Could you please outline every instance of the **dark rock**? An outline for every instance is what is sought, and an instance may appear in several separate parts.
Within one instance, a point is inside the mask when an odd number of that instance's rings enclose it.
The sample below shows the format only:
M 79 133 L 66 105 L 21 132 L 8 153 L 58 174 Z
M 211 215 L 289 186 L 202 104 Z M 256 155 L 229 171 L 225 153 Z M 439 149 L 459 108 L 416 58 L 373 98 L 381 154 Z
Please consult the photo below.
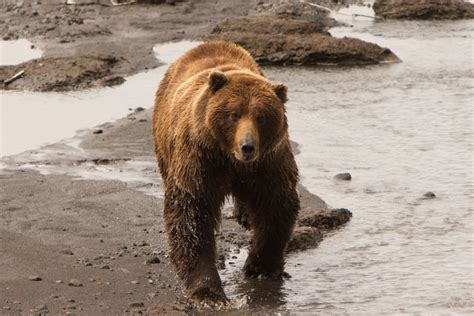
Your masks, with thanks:
M 436 197 L 435 193 L 431 192 L 427 192 L 422 196 L 426 199 L 432 199 L 436 198 Z
M 317 229 L 312 227 L 297 227 L 294 231 L 288 244 L 287 248 L 287 252 L 291 252 L 300 251 L 308 249 L 317 247 L 320 242 L 321 242 L 323 238 L 323 234 Z
M 142 107 L 138 107 L 134 109 L 135 114 L 136 113 L 146 110 Z
M 71 250 L 67 249 L 66 249 L 59 251 L 63 254 L 69 255 L 73 255 L 74 254 Z
M 132 308 L 141 308 L 145 307 L 145 304 L 142 302 L 133 302 L 129 304 L 129 307 Z
M 376 16 L 383 18 L 390 19 L 425 20 L 451 19 L 470 19 L 474 18 L 474 4 L 466 2 L 462 0 L 425 0 L 421 1 L 405 0 L 377 0 L 373 6 Z
M 352 178 L 351 174 L 349 173 L 341 173 L 334 176 L 334 178 L 338 180 L 350 181 Z
M 120 85 L 122 84 L 127 80 L 121 76 L 109 76 L 111 77 L 107 77 L 101 80 L 100 79 L 99 85 L 102 86 L 110 87 Z
M 42 281 L 42 278 L 41 277 L 36 275 L 31 275 L 33 276 L 29 276 L 28 279 L 31 281 Z
M 301 226 L 308 226 L 323 229 L 330 229 L 338 227 L 348 222 L 352 216 L 352 214 L 349 210 L 341 208 L 343 209 L 337 209 L 329 210 L 318 213 L 311 215 L 299 218 L 297 223 Z
M 147 259 L 145 263 L 148 265 L 151 264 L 157 264 L 161 262 L 159 257 L 155 254 L 154 254 L 149 258 Z
M 326 30 L 326 25 L 302 20 L 288 19 L 281 19 L 265 16 L 246 17 L 230 18 L 218 24 L 214 29 L 210 37 L 214 39 L 220 39 L 237 43 L 247 49 L 260 64 L 271 64 L 284 65 L 288 64 L 305 65 L 361 65 L 394 62 L 400 62 L 399 58 L 389 49 L 354 38 L 334 38 Z
M 97 129 L 93 131 L 93 134 L 102 134 L 103 132 L 103 130 L 101 129 Z

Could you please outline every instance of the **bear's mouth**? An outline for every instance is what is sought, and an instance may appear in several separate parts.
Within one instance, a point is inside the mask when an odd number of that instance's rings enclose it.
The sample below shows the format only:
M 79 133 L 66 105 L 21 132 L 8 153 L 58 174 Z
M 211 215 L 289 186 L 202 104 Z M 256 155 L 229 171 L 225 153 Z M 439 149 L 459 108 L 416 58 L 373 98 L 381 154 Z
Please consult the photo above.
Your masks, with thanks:
M 235 158 L 236 159 L 241 162 L 248 163 L 255 161 L 257 157 L 257 153 L 256 152 L 251 154 L 243 154 L 243 153 L 238 151 L 234 151 L 233 154 Z

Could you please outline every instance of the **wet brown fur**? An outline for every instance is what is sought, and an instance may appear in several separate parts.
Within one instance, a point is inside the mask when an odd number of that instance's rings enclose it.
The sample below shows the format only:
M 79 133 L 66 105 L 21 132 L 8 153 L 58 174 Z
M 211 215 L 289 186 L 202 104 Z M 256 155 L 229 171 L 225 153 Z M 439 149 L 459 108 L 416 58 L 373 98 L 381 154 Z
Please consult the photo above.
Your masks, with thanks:
M 238 219 L 246 219 L 253 232 L 253 238 L 244 268 L 245 275 L 249 277 L 263 276 L 277 276 L 282 273 L 284 264 L 283 254 L 292 231 L 299 208 L 299 200 L 296 190 L 298 171 L 289 143 L 284 103 L 286 99 L 286 85 L 272 83 L 264 77 L 259 67 L 247 51 L 234 44 L 218 41 L 203 44 L 187 52 L 171 65 L 157 91 L 153 116 L 153 127 L 156 155 L 164 183 L 165 195 L 164 215 L 170 250 L 170 257 L 176 268 L 187 295 L 196 301 L 226 302 L 225 296 L 215 264 L 216 251 L 214 235 L 220 221 L 220 210 L 226 196 L 233 196 L 235 203 L 235 214 Z M 253 161 L 243 162 L 239 159 L 241 142 L 246 137 L 256 141 L 256 153 Z

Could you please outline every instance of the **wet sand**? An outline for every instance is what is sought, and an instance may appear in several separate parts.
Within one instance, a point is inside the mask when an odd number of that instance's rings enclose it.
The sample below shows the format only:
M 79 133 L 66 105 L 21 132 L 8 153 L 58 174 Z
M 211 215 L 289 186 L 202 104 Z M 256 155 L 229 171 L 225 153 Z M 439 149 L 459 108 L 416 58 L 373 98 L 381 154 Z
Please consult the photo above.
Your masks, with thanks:
M 82 314 L 119 313 L 139 310 L 160 313 L 160 309 L 186 311 L 192 310 L 183 297 L 172 266 L 167 258 L 162 216 L 162 192 L 154 158 L 150 126 L 150 111 L 138 111 L 114 123 L 107 123 L 95 129 L 85 131 L 76 138 L 4 158 L 2 162 L 8 168 L 1 170 L 0 236 L 2 257 L 0 261 L 0 296 L 4 310 L 14 314 L 46 307 L 53 314 L 70 311 Z M 223 212 L 222 228 L 218 234 L 218 267 L 225 272 L 225 262 L 236 250 L 248 245 L 249 233 L 240 228 L 231 215 L 231 205 L 225 205 Z M 346 220 L 349 213 L 330 212 L 323 200 L 299 187 L 303 206 L 300 219 L 322 214 L 326 218 Z M 291 248 L 293 252 L 317 246 L 325 234 L 333 228 L 303 227 L 296 228 Z M 83 286 L 75 287 L 67 284 L 72 279 L 78 279 Z M 144 264 L 155 255 L 159 258 L 160 263 Z M 30 276 L 39 276 L 42 281 L 30 281 Z M 255 287 L 268 285 L 263 281 Z M 94 135 L 99 128 L 102 132 Z
M 166 239 L 163 231 L 161 182 L 154 157 L 151 136 L 149 111 L 139 111 L 115 122 L 103 124 L 94 129 L 79 132 L 75 138 L 59 142 L 0 160 L 0 282 L 0 311 L 7 314 L 36 313 L 119 314 L 146 311 L 151 314 L 195 312 L 183 297 L 172 266 L 167 259 Z M 114 56 L 119 62 L 111 70 L 111 75 L 127 75 L 158 66 L 159 62 L 154 56 L 152 48 L 156 43 L 186 38 L 195 39 L 208 32 L 215 22 L 229 16 L 245 14 L 254 8 L 254 2 L 219 1 L 218 5 L 211 1 L 205 1 L 196 6 L 191 3 L 179 3 L 175 6 L 136 6 L 109 8 L 98 5 L 76 6 L 80 13 L 75 14 L 66 6 L 53 6 L 54 1 L 44 1 L 40 7 L 32 1 L 25 1 L 24 7 L 11 9 L 8 1 L 0 6 L 0 18 L 7 22 L 0 25 L 1 37 L 19 36 L 28 38 L 44 52 L 44 57 L 104 56 Z M 250 234 L 241 228 L 231 216 L 231 205 L 226 205 L 223 211 L 222 227 L 218 237 L 218 265 L 222 271 L 231 255 L 248 244 Z M 302 205 L 301 218 L 336 219 L 334 226 L 338 226 L 350 219 L 348 211 L 331 212 L 325 202 L 300 186 Z M 291 246 L 293 252 L 316 247 L 326 234 L 337 227 L 320 227 L 317 220 L 314 227 L 301 226 L 296 229 Z M 265 293 L 269 287 L 278 292 L 278 286 L 264 282 L 252 282 L 241 280 L 243 289 Z M 235 302 L 230 311 L 247 307 Z M 66 25 L 55 16 L 65 16 Z M 145 264 L 151 259 L 160 263 Z

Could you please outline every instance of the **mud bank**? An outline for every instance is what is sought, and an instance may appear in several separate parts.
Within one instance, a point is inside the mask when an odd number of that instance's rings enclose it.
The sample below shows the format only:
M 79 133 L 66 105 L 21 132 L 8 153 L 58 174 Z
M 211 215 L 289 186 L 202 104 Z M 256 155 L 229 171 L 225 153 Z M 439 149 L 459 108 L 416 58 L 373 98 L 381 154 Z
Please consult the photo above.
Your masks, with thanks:
M 24 70 L 24 74 L 18 79 L 9 84 L 3 83 L 3 89 L 19 89 L 23 88 L 27 90 L 38 91 L 63 91 L 78 90 L 95 87 L 112 86 L 123 83 L 125 80 L 122 76 L 112 75 L 114 68 L 120 61 L 113 56 L 103 57 L 85 56 L 81 57 L 40 58 L 17 65 L 0 67 L 0 80 L 5 81 Z
M 2 163 L 7 169 L 0 169 L 0 182 L 2 190 L 0 208 L 0 233 L 2 257 L 0 261 L 0 296 L 5 309 L 14 313 L 45 310 L 55 314 L 71 311 L 87 314 L 147 311 L 151 313 L 175 312 L 182 313 L 193 310 L 183 297 L 168 257 L 162 217 L 162 203 L 161 180 L 157 172 L 150 129 L 150 111 L 138 111 L 116 122 L 103 124 L 96 129 L 86 131 L 78 138 L 54 144 L 3 159 Z M 294 252 L 316 247 L 325 235 L 350 219 L 350 211 L 331 211 L 324 201 L 299 186 L 303 210 L 288 251 Z M 248 245 L 250 234 L 237 224 L 229 204 L 224 208 L 222 226 L 218 234 L 218 266 L 222 269 L 237 250 Z M 81 286 L 67 285 L 73 279 L 79 280 Z M 39 276 L 42 281 L 30 281 L 29 276 Z M 93 133 L 99 129 L 102 133 Z
M 0 89 L 12 89 L 36 91 L 66 91 L 121 84 L 125 76 L 159 66 L 152 49 L 155 44 L 186 39 L 193 40 L 212 37 L 235 41 L 248 49 L 260 63 L 285 64 L 332 64 L 355 65 L 397 61 L 397 57 L 389 50 L 360 40 L 334 38 L 325 32 L 330 27 L 337 25 L 336 21 L 328 16 L 328 12 L 298 1 L 271 1 L 264 3 L 255 0 L 237 1 L 225 0 L 216 2 L 211 0 L 182 2 L 154 1 L 160 5 L 145 3 L 123 6 L 110 6 L 108 1 L 78 1 L 78 5 L 66 5 L 57 0 L 36 1 L 28 0 L 20 2 L 10 0 L 0 3 L 0 37 L 6 41 L 25 37 L 45 53 L 42 58 L 14 67 L 0 67 L 0 81 L 7 80 L 23 69 L 25 74 L 9 85 L 0 84 Z M 356 0 L 338 1 L 321 0 L 316 2 L 336 10 L 346 4 L 361 2 Z M 240 16 L 252 16 L 252 30 L 242 29 L 248 21 L 242 18 L 221 23 L 225 19 Z M 109 64 L 106 70 L 102 64 L 104 60 Z M 217 24 L 220 31 L 213 29 Z M 292 18 L 287 21 L 279 18 Z M 256 33 L 256 29 L 264 31 Z M 272 27 L 279 24 L 277 29 Z
M 354 38 L 334 38 L 327 31 L 328 27 L 324 21 L 316 22 L 301 20 L 276 18 L 268 16 L 257 16 L 255 17 L 243 17 L 229 18 L 215 27 L 210 38 L 215 39 L 220 39 L 237 43 L 249 51 L 259 64 L 282 65 L 289 65 L 293 64 L 300 65 L 362 65 L 397 62 L 401 60 L 389 49 Z
M 466 2 L 462 0 L 431 0 L 425 1 L 395 0 L 377 0 L 374 5 L 373 8 L 377 16 L 387 19 L 421 20 L 445 20 L 468 19 L 474 19 L 474 4 Z

